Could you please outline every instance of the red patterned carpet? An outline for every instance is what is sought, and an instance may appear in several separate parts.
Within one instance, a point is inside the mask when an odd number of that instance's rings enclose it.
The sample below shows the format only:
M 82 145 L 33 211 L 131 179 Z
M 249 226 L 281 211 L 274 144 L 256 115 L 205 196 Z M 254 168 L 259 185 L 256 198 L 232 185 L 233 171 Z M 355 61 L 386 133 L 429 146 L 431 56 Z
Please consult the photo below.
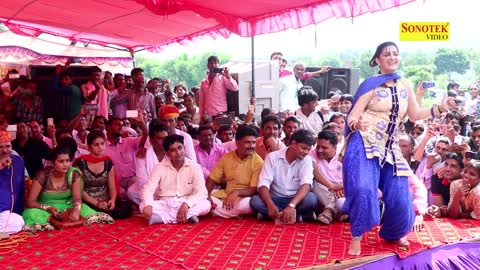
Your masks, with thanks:
M 113 225 L 97 225 L 43 233 L 29 237 L 12 249 L 7 248 L 4 243 L 0 243 L 0 269 L 191 269 L 276 269 L 299 268 L 330 263 L 336 260 L 346 260 L 354 258 L 345 254 L 350 238 L 349 223 L 336 223 L 330 226 L 324 226 L 319 224 L 275 225 L 271 222 L 258 222 L 253 219 L 235 220 L 225 220 L 207 216 L 198 225 L 158 225 L 146 226 L 140 218 L 134 218 L 117 222 Z M 438 219 L 426 221 L 426 227 L 421 232 L 408 234 L 411 245 L 407 247 L 399 247 L 380 240 L 376 232 L 369 233 L 363 240 L 363 256 L 397 253 L 401 258 L 441 244 L 480 236 L 480 221 Z

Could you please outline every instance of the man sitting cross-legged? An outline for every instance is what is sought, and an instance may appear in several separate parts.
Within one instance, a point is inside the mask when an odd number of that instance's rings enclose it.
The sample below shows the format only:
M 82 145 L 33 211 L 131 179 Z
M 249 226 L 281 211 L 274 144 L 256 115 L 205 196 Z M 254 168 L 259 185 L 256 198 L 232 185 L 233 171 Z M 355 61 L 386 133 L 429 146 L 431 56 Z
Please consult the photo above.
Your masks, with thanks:
M 314 163 L 314 175 L 315 179 L 312 190 L 317 197 L 323 209 L 318 219 L 321 223 L 330 224 L 337 214 L 339 214 L 342 208 L 345 199 L 343 195 L 343 185 L 342 164 L 339 160 L 340 149 L 337 148 L 338 140 L 337 134 L 329 130 L 325 130 L 318 133 L 316 148 L 311 151 L 310 155 Z
M 222 147 L 218 144 L 214 144 L 214 135 L 212 127 L 207 125 L 203 125 L 199 127 L 199 144 L 194 146 L 198 164 L 202 167 L 203 172 L 205 179 L 207 179 L 211 171 L 222 157 L 227 153 L 227 150 Z
M 310 191 L 313 179 L 313 164 L 309 152 L 315 143 L 315 139 L 309 131 L 301 129 L 295 132 L 292 136 L 292 140 L 291 145 L 287 148 L 273 152 L 267 155 L 259 178 L 258 189 L 259 195 L 253 196 L 250 202 L 251 207 L 258 213 L 257 218 L 262 219 L 268 215 L 271 218 L 282 223 L 291 224 L 305 220 L 310 221 L 316 220 L 314 211 L 318 205 L 318 201 L 315 195 Z
M 163 141 L 168 135 L 168 129 L 162 124 L 161 124 L 159 119 L 153 119 L 149 125 L 149 138 L 145 144 L 146 153 L 144 158 L 137 157 L 135 162 L 137 179 L 134 184 L 129 187 L 127 192 L 128 198 L 136 204 L 139 204 L 141 200 L 140 195 L 144 187 L 148 182 L 153 169 L 162 161 L 166 158 L 166 154 L 163 148 Z
M 226 154 L 220 159 L 209 175 L 207 182 L 207 187 L 209 194 L 209 199 L 214 207 L 212 211 L 213 215 L 225 218 L 237 217 L 241 215 L 251 214 L 252 210 L 249 204 L 252 195 L 256 194 L 256 189 L 260 172 L 263 165 L 263 160 L 255 151 L 256 138 L 258 134 L 255 129 L 249 126 L 242 126 L 237 131 L 235 141 L 237 149 Z M 212 194 L 212 190 L 216 184 L 220 184 L 224 177 L 226 180 L 226 189 L 218 190 Z
M 174 134 L 166 137 L 163 142 L 163 146 L 169 159 L 165 159 L 158 164 L 153 170 L 148 183 L 144 188 L 142 192 L 142 201 L 140 205 L 143 216 L 148 224 L 162 223 L 166 224 L 175 223 L 185 223 L 188 221 L 192 223 L 199 223 L 198 216 L 202 216 L 209 213 L 211 205 L 207 198 L 208 195 L 201 167 L 195 162 L 185 157 L 185 148 L 183 144 L 183 136 Z

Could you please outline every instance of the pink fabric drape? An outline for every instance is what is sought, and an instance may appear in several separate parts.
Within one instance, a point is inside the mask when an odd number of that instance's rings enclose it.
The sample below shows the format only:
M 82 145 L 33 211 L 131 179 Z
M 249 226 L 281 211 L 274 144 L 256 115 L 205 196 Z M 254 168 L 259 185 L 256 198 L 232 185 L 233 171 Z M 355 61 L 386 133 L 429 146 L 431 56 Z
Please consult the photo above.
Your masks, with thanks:
M 298 28 L 318 23 L 330 18 L 348 18 L 358 16 L 368 12 L 374 12 L 396 7 L 416 0 L 284 0 L 244 0 L 240 1 L 228 0 L 133 0 L 129 1 L 107 0 L 84 0 L 80 1 L 46 0 L 41 1 L 21 0 L 3 0 L 0 6 L 0 21 L 17 34 L 35 36 L 41 33 L 47 33 L 68 38 L 73 41 L 79 41 L 103 45 L 113 44 L 132 49 L 142 47 L 152 50 L 157 50 L 169 44 L 190 42 L 205 37 L 227 37 L 232 33 L 245 37 L 281 31 L 291 28 Z
M 54 64 L 58 62 L 62 62 L 64 63 L 71 58 L 70 56 L 56 55 L 50 55 L 42 54 L 27 48 L 16 46 L 0 46 L 0 60 L 6 58 L 10 56 L 16 59 L 20 59 L 26 57 L 30 57 L 35 58 L 41 60 L 46 63 L 50 64 Z M 81 57 L 81 64 L 87 64 L 103 65 L 107 63 L 112 66 L 121 65 L 125 67 L 130 67 L 133 61 L 131 58 L 117 57 Z

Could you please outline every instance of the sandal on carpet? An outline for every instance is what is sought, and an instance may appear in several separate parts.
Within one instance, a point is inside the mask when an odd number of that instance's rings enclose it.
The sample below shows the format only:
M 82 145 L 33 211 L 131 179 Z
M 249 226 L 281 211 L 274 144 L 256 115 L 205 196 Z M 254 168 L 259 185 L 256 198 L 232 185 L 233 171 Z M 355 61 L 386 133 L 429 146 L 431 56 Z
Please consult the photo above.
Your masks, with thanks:
M 327 209 L 325 209 L 318 217 L 318 221 L 319 221 L 324 224 L 328 225 L 332 223 L 333 219 L 333 214 L 331 210 Z

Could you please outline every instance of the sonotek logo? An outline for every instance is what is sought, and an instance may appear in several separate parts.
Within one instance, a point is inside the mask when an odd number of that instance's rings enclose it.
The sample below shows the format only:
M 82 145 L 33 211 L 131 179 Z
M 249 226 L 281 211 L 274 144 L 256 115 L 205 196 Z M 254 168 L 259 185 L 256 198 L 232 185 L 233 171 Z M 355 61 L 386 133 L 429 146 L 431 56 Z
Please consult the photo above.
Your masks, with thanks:
M 450 37 L 450 26 L 449 22 L 400 22 L 400 41 L 449 41 Z

